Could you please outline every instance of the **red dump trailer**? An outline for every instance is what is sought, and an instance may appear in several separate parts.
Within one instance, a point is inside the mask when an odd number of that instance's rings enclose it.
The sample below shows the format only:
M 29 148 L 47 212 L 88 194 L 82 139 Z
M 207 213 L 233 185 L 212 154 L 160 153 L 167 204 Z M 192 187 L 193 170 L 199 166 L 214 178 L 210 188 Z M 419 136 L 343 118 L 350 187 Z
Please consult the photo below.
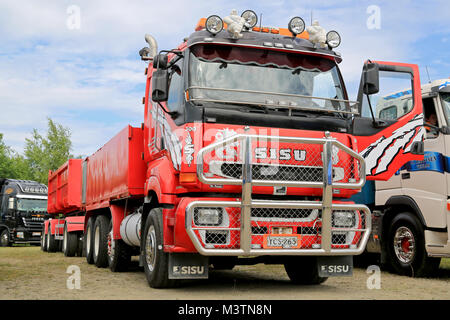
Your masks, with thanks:
M 331 276 L 348 276 L 352 269 L 352 257 L 363 252 L 371 230 L 371 215 L 368 207 L 347 200 L 364 185 L 366 179 L 387 180 L 407 161 L 423 159 L 423 117 L 419 74 L 417 65 L 369 60 L 364 64 L 358 101 L 350 101 L 339 68 L 343 56 L 333 50 L 341 43 L 336 31 L 327 32 L 327 43 L 317 42 L 320 37 L 310 37 L 300 17 L 291 18 L 288 28 L 256 28 L 257 16 L 249 9 L 241 15 L 221 18 L 216 15 L 200 20 L 194 32 L 174 50 L 157 52 L 157 41 L 148 34 L 145 38 L 149 46 L 140 50 L 141 59 L 148 62 L 145 72 L 146 87 L 143 102 L 143 122 L 140 128 L 128 126 L 90 157 L 67 164 L 49 176 L 49 211 L 56 217 L 47 223 L 47 249 L 52 251 L 54 242 L 62 238 L 66 254 L 70 255 L 84 244 L 87 262 L 116 271 L 125 270 L 132 255 L 138 255 L 150 286 L 160 288 L 174 286 L 180 279 L 207 278 L 210 265 L 215 269 L 231 268 L 239 264 L 272 263 L 283 264 L 290 279 L 295 283 L 319 284 Z M 415 100 L 405 106 L 393 100 L 392 112 L 380 113 L 387 92 L 394 91 L 394 82 L 411 91 Z M 74 251 L 71 233 L 78 239 L 78 248 Z
M 143 138 L 141 128 L 135 128 L 127 126 L 106 144 L 91 156 L 84 159 L 71 159 L 54 172 L 49 172 L 48 213 L 54 217 L 44 222 L 42 250 L 53 252 L 61 248 L 66 256 L 82 255 L 84 231 L 88 227 L 87 220 L 92 216 L 113 205 L 114 201 L 126 198 L 142 197 L 144 193 L 145 171 L 145 165 L 141 156 L 143 147 Z M 116 213 L 122 216 L 126 213 L 121 210 Z

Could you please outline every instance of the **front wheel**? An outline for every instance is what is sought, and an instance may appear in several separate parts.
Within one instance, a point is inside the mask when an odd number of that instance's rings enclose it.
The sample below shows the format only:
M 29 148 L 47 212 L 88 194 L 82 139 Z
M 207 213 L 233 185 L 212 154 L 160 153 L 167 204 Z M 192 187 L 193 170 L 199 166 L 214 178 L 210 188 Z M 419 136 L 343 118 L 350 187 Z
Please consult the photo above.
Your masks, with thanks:
M 168 278 L 168 273 L 169 255 L 163 251 L 163 223 L 162 208 L 155 208 L 150 211 L 145 224 L 144 235 L 144 242 L 143 251 L 145 259 L 144 268 L 147 280 L 151 288 L 167 288 L 175 286 L 176 281 Z
M 284 265 L 286 272 L 292 283 L 296 284 L 307 285 L 315 285 L 320 284 L 326 281 L 328 277 L 320 277 L 319 274 L 317 264 L 317 257 L 292 257 L 287 260 Z
M 422 277 L 430 276 L 434 274 L 438 268 L 440 263 L 440 258 L 432 258 L 428 257 L 425 247 L 424 229 L 417 217 L 408 212 L 404 212 L 395 216 L 390 224 L 387 235 L 387 254 L 389 263 L 394 272 L 403 275 Z
M 4 229 L 0 234 L 0 246 L 3 247 L 11 246 L 9 232 L 7 229 Z

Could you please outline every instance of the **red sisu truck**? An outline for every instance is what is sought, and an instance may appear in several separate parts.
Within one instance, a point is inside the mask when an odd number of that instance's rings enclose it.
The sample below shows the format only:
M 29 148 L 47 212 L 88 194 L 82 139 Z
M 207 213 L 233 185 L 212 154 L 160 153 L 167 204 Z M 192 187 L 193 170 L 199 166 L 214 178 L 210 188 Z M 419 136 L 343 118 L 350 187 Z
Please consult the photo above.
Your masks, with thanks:
M 352 271 L 352 257 L 363 252 L 370 234 L 371 214 L 366 206 L 347 201 L 359 191 L 367 179 L 386 180 L 408 161 L 423 158 L 423 121 L 419 73 L 416 65 L 368 61 L 364 64 L 358 101 L 350 101 L 338 66 L 342 59 L 335 49 L 340 44 L 340 35 L 334 31 L 327 32 L 316 23 L 311 30 L 299 16 L 291 19 L 287 28 L 256 27 L 257 15 L 248 9 L 240 17 L 234 13 L 222 19 L 215 15 L 200 20 L 194 31 L 177 49 L 158 51 L 155 39 L 146 34 L 148 45 L 139 52 L 143 61 L 148 61 L 144 107 L 144 121 L 139 128 L 128 126 L 92 155 L 84 159 L 73 159 L 49 175 L 48 211 L 54 218 L 45 222 L 42 239 L 42 250 L 55 251 L 61 245 L 66 256 L 84 253 L 88 262 L 115 271 L 126 270 L 132 255 L 137 255 L 151 287 L 160 288 L 175 286 L 179 279 L 207 278 L 210 269 L 230 269 L 239 264 L 283 264 L 290 279 L 295 283 L 319 284 L 330 276 L 349 275 Z M 398 78 L 410 85 L 414 100 L 400 117 L 374 118 L 376 102 L 386 90 L 394 91 Z

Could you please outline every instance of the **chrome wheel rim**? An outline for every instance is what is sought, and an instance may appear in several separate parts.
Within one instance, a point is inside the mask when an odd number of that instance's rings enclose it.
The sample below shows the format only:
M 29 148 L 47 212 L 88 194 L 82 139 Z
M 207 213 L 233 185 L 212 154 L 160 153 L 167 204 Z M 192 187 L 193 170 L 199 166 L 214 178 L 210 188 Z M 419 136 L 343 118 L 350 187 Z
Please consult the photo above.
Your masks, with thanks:
M 95 227 L 94 242 L 94 252 L 95 256 L 98 256 L 100 244 L 100 231 L 98 226 L 96 229 Z
M 91 232 L 90 227 L 87 227 L 86 234 L 86 252 L 88 256 L 90 254 L 91 244 Z
M 414 235 L 410 229 L 404 226 L 402 226 L 396 230 L 393 242 L 394 248 L 395 253 L 399 261 L 403 263 L 408 264 L 412 262 L 414 258 L 415 254 L 415 240 Z
M 156 257 L 156 234 L 155 229 L 153 225 L 152 224 L 149 228 L 146 239 L 146 244 L 145 248 L 146 260 L 149 270 L 152 271 L 154 270 Z
M 8 241 L 8 237 L 7 233 L 3 233 L 1 239 L 2 246 L 3 245 L 7 245 Z
M 47 231 L 47 250 L 50 246 L 50 238 L 51 230 L 50 225 Z
M 111 230 L 108 234 L 107 240 L 108 250 L 108 255 L 110 259 L 111 263 L 114 259 L 115 247 L 115 243 L 113 239 L 113 231 Z
M 67 247 L 67 230 L 65 227 L 64 231 L 63 240 L 63 251 L 65 254 Z

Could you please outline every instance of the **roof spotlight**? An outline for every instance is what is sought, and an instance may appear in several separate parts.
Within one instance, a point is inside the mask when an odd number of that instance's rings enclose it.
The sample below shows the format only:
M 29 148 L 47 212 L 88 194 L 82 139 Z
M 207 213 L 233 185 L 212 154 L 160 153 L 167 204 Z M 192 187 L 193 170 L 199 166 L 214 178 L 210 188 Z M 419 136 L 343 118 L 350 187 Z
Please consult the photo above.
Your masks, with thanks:
M 295 36 L 302 33 L 305 29 L 305 23 L 303 19 L 299 17 L 295 17 L 291 19 L 288 25 L 288 27 L 289 31 L 295 35 Z
M 254 27 L 257 23 L 258 19 L 256 14 L 254 11 L 250 10 L 245 10 L 241 15 L 245 20 L 244 26 L 248 29 L 250 29 Z
M 329 31 L 326 35 L 326 41 L 329 47 L 334 48 L 335 48 L 339 46 L 341 42 L 341 38 L 337 31 L 331 30 L 333 31 Z
M 214 35 L 222 31 L 223 27 L 223 21 L 219 16 L 215 15 L 212 15 L 208 17 L 205 24 L 207 31 Z

